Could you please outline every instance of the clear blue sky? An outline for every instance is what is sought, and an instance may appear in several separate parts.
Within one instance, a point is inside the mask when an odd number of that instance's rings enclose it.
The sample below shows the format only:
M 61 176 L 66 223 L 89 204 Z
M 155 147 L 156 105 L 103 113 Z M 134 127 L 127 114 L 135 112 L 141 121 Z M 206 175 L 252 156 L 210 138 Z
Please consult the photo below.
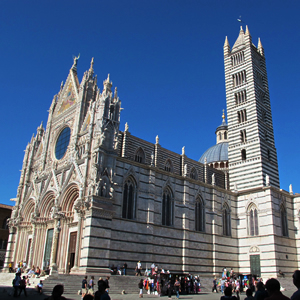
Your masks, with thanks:
M 98 83 L 101 90 L 103 81 L 110 72 L 113 83 L 117 88 L 123 107 L 120 130 L 124 130 L 124 124 L 128 121 L 130 134 L 154 143 L 158 134 L 162 146 L 180 154 L 184 145 L 188 157 L 198 160 L 204 151 L 215 144 L 215 129 L 221 122 L 222 109 L 226 109 L 223 57 L 223 46 L 226 35 L 232 47 L 238 35 L 240 23 L 236 21 L 240 15 L 249 28 L 254 44 L 261 38 L 266 57 L 276 146 L 278 155 L 281 188 L 287 190 L 291 182 L 295 193 L 300 191 L 299 172 L 300 168 L 299 151 L 300 76 L 299 55 L 300 35 L 299 21 L 300 1 L 252 1 L 170 0 L 48 1 L 26 1 L 0 0 L 1 55 L 0 76 L 1 108 L 0 113 L 1 135 L 0 160 L 1 170 L 0 175 L 1 203 L 14 205 L 9 200 L 16 195 L 25 147 L 42 121 L 46 125 L 49 108 L 54 95 L 59 91 L 61 81 L 65 81 L 73 62 L 72 56 L 81 54 L 78 64 L 78 76 L 80 80 L 90 65 L 91 57 L 95 59 L 94 69 L 98 77 Z

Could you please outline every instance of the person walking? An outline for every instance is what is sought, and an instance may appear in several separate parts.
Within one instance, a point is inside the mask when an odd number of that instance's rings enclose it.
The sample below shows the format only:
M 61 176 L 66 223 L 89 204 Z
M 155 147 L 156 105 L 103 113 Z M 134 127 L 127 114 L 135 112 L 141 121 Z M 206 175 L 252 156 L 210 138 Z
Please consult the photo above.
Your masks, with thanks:
M 139 292 L 139 298 L 143 298 L 143 280 L 142 278 L 138 284 Z
M 91 276 L 91 278 L 89 282 L 88 289 L 89 287 L 88 294 L 93 295 L 94 295 L 94 284 L 95 286 L 94 280 L 94 276 Z
M 82 299 L 87 293 L 87 288 L 88 286 L 87 281 L 87 277 L 86 275 L 82 281 Z
M 13 283 L 14 293 L 13 297 L 18 297 L 18 292 L 21 279 L 20 275 L 21 275 L 20 273 L 16 273 L 14 280 L 13 278 Z
M 17 296 L 20 296 L 23 290 L 26 298 L 27 297 L 26 286 L 26 278 L 24 275 L 23 277 L 20 281 L 19 290 L 19 295 Z
M 176 293 L 176 296 L 179 300 L 180 286 L 181 286 L 180 282 L 178 278 L 177 277 L 174 285 Z
M 141 276 L 141 272 L 142 268 L 141 263 L 142 262 L 138 261 L 137 266 L 137 276 Z
M 214 277 L 213 282 L 212 292 L 214 292 L 215 289 L 216 293 L 218 293 L 217 286 L 217 281 L 216 277 Z

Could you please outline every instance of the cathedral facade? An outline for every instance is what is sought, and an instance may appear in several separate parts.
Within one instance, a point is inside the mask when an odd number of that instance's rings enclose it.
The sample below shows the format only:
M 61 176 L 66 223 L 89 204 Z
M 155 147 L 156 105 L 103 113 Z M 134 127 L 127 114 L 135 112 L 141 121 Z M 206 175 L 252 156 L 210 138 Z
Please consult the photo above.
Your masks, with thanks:
M 50 107 L 46 128 L 41 124 L 26 147 L 15 206 L 8 222 L 9 236 L 5 262 L 5 268 L 11 262 L 26 261 L 29 266 L 50 267 L 51 272 L 82 274 L 107 273 L 110 265 L 121 265 L 125 262 L 133 269 L 139 259 L 144 268 L 154 262 L 159 266 L 174 272 L 200 273 L 204 276 L 219 274 L 221 269 L 226 266 L 242 273 L 251 273 L 266 277 L 276 277 L 279 269 L 286 273 L 291 273 L 300 266 L 299 214 L 300 210 L 300 198 L 293 194 L 291 187 L 289 192 L 280 189 L 264 50 L 260 41 L 257 47 L 253 44 L 247 26 L 245 32 L 241 29 L 235 45 L 231 48 L 226 37 L 224 48 L 225 77 L 228 125 L 223 114 L 223 122 L 216 130 L 217 144 L 205 152 L 198 162 L 186 157 L 184 147 L 179 155 L 159 145 L 159 137 L 152 143 L 131 135 L 127 123 L 123 132 L 119 129 L 121 106 L 117 88 L 113 89 L 110 77 L 104 80 L 101 92 L 93 68 L 93 62 L 80 83 L 77 74 L 77 57 L 70 70 L 66 81 L 54 97 Z

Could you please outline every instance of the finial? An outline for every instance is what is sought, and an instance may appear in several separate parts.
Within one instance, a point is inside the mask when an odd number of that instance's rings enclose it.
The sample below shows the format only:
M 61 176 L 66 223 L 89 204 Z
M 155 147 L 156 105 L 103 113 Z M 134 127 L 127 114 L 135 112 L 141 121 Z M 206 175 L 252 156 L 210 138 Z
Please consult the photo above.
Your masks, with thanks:
M 117 87 L 115 87 L 114 94 L 114 98 L 117 99 L 118 97 Z
M 290 184 L 289 187 L 289 192 L 292 196 L 293 195 L 293 191 L 292 184 Z
M 159 144 L 159 136 L 157 134 L 156 139 L 156 144 Z
M 127 132 L 129 128 L 127 121 L 125 124 L 125 132 Z
M 225 110 L 223 108 L 222 112 L 223 110 L 222 118 L 224 122 L 225 120 L 225 113 L 224 112 Z
M 243 28 L 244 27 L 240 26 L 240 33 L 244 33 Z
M 39 130 L 43 129 L 43 121 L 41 121 L 41 123 L 39 127 L 37 128 L 39 129 L 41 129 Z
M 261 48 L 263 48 L 261 42 L 260 38 L 258 38 L 258 49 Z
M 182 155 L 185 155 L 185 146 L 183 146 L 182 149 Z
M 63 88 L 63 80 L 61 83 L 60 90 L 64 89 Z

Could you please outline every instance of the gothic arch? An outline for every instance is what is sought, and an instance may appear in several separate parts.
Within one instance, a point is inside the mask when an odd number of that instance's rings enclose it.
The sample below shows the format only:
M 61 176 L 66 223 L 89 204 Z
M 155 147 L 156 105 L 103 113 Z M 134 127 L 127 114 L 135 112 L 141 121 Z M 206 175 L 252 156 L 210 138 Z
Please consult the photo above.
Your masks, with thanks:
M 169 172 L 173 172 L 173 164 L 171 160 L 172 159 L 167 159 L 164 164 L 164 170 Z
M 222 207 L 222 212 L 223 230 L 223 235 L 227 236 L 231 236 L 231 212 L 230 207 L 227 202 L 224 202 L 224 203 Z
M 129 219 L 135 219 L 136 217 L 137 196 L 137 183 L 135 179 L 132 175 L 129 175 L 124 181 L 123 185 L 122 206 L 122 218 Z
M 190 173 L 190 178 L 195 179 L 193 180 L 198 180 L 198 173 L 195 167 L 192 167 Z
M 256 205 L 253 202 L 249 204 L 247 210 L 247 219 L 248 235 L 252 236 L 256 236 L 259 235 L 258 218 L 258 209 Z
M 168 185 L 163 189 L 162 198 L 162 206 L 161 210 L 162 214 L 162 225 L 168 226 L 172 226 L 174 222 L 174 194 L 171 187 Z
M 33 213 L 35 208 L 35 202 L 33 198 L 30 198 L 24 205 L 21 212 L 21 215 L 23 219 L 23 221 L 28 222 L 30 222 L 31 217 L 31 213 Z
M 54 206 L 55 202 L 55 193 L 52 191 L 50 191 L 46 193 L 46 194 L 42 199 L 38 207 L 39 212 L 41 217 L 45 217 L 50 218 L 50 212 L 52 207 Z
M 126 173 L 125 173 L 123 178 L 127 179 L 130 176 L 132 176 L 134 179 L 137 185 L 138 188 L 139 184 L 139 180 L 138 180 L 139 178 L 135 171 L 133 166 L 130 166 Z M 125 181 L 124 179 L 123 183 L 123 187 L 124 187 Z
M 79 195 L 79 189 L 77 184 L 71 183 L 66 189 L 61 198 L 61 210 L 64 212 L 72 212 L 74 203 L 77 199 Z
M 134 158 L 135 161 L 141 163 L 145 163 L 145 157 L 146 159 L 145 152 L 142 148 L 143 147 L 138 147 L 135 153 Z
M 195 202 L 195 230 L 198 231 L 205 231 L 205 204 L 203 198 L 200 196 L 202 195 L 197 195 Z

